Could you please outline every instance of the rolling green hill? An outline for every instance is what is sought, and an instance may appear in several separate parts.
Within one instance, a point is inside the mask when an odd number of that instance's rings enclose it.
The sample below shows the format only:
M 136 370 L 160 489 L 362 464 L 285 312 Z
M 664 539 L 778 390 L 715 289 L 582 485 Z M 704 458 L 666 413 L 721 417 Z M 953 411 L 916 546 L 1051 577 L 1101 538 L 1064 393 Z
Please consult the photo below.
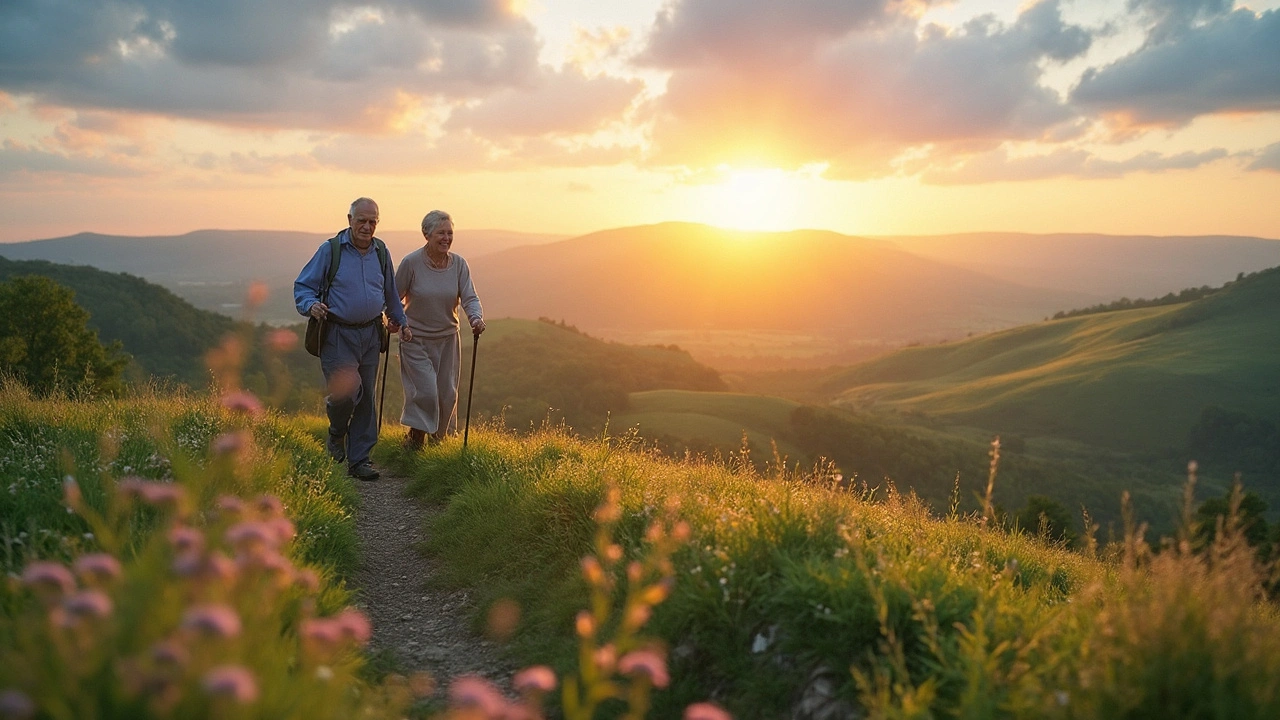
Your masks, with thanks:
M 1274 312 L 1280 305 L 1280 267 L 1247 276 L 1211 296 L 1190 303 L 1098 314 L 1039 323 L 960 342 L 907 349 L 829 376 L 824 389 L 837 395 L 837 405 L 924 414 L 944 421 L 1022 435 L 1063 437 L 1122 451 L 1161 452 L 1181 449 L 1206 408 L 1216 406 L 1258 418 L 1280 418 L 1280 328 Z

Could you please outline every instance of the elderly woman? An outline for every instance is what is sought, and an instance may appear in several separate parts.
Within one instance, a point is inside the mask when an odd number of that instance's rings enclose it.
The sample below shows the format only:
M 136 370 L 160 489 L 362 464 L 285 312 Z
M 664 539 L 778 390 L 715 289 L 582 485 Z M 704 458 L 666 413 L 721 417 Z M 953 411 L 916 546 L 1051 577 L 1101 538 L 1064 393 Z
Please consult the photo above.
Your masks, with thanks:
M 453 222 L 449 214 L 434 209 L 423 218 L 421 226 L 426 245 L 405 255 L 395 274 L 396 287 L 402 300 L 413 340 L 400 343 L 400 369 L 405 398 L 401 422 L 409 428 L 406 443 L 410 449 L 419 449 L 428 437 L 433 445 L 456 430 L 456 414 L 461 361 L 458 307 L 462 306 L 474 334 L 478 335 L 485 330 L 481 304 L 472 283 L 469 267 L 463 258 L 450 252 L 453 240 Z

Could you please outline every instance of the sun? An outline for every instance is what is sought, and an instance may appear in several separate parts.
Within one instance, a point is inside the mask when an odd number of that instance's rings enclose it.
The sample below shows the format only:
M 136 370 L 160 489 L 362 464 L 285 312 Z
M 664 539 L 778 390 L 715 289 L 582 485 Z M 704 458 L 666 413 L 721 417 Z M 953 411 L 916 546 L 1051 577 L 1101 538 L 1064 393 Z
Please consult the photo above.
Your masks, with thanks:
M 800 221 L 797 215 L 801 193 L 799 179 L 792 173 L 778 169 L 736 169 L 723 167 L 717 169 L 724 178 L 721 182 L 706 187 L 701 210 L 706 223 L 722 227 L 746 230 L 767 231 L 795 229 Z

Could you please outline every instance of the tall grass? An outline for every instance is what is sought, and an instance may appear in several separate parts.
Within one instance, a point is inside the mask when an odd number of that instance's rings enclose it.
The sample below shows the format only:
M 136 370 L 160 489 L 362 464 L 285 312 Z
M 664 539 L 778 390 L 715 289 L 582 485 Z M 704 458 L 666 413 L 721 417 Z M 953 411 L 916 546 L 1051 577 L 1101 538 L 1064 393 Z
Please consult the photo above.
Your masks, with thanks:
M 0 595 L 0 716 L 66 718 L 217 717 L 311 718 L 396 717 L 411 700 L 407 683 L 373 684 L 364 679 L 368 621 L 350 607 L 341 579 L 355 564 L 354 489 L 309 433 L 291 420 L 263 412 L 252 397 L 238 392 L 212 397 L 148 397 L 92 402 L 70 399 L 35 400 L 13 385 L 0 388 L 0 529 L 8 578 Z
M 668 647 L 673 683 L 654 698 L 654 717 L 674 717 L 690 702 L 711 697 L 741 718 L 775 718 L 799 713 L 878 717 L 1280 717 L 1280 618 L 1262 592 L 1265 571 L 1232 531 L 1207 554 L 1173 542 L 1153 553 L 1134 528 L 1118 559 L 1100 560 L 985 526 L 980 516 L 932 517 L 917 500 L 888 488 L 848 490 L 818 473 L 789 473 L 781 463 L 763 476 L 748 463 L 714 464 L 694 459 L 673 463 L 625 440 L 580 441 L 551 430 L 521 439 L 487 427 L 472 434 L 469 450 L 449 444 L 401 458 L 417 495 L 448 504 L 429 529 L 430 550 L 444 562 L 443 582 L 477 588 L 486 606 L 514 603 L 524 612 L 512 646 L 524 659 L 546 661 L 563 674 L 576 666 L 575 617 L 589 588 L 578 567 L 593 548 L 592 512 L 611 485 L 619 488 L 616 538 L 624 558 L 644 553 L 644 529 L 675 502 L 692 538 L 672 555 L 675 585 L 646 628 Z

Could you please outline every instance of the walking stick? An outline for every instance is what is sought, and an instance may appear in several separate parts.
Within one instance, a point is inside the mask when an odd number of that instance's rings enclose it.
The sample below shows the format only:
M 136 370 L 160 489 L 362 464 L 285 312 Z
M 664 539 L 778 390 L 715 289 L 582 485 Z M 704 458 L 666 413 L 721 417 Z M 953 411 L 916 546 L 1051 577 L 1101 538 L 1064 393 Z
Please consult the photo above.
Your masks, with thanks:
M 383 409 L 385 402 L 385 396 L 387 376 L 387 369 L 389 365 L 390 343 L 388 339 L 388 347 L 385 355 L 383 367 L 381 387 L 378 408 L 378 431 L 381 432 L 383 413 Z
M 466 415 L 464 430 L 464 442 L 463 449 L 466 450 L 469 431 L 469 422 L 475 373 L 479 334 L 478 332 L 473 332 L 473 351 L 471 367 Z

